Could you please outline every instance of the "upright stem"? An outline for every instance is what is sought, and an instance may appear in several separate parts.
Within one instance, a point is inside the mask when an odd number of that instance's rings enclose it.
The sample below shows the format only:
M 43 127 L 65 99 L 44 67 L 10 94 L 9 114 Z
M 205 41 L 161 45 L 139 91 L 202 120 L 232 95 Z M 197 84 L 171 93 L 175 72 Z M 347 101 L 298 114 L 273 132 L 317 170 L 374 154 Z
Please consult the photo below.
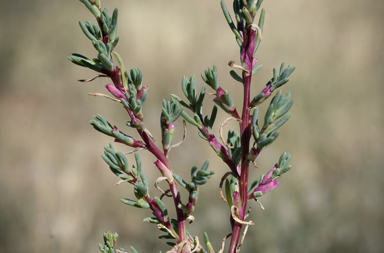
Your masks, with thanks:
M 252 131 L 251 116 L 249 111 L 250 97 L 250 89 L 252 77 L 253 63 L 254 57 L 253 57 L 256 34 L 250 27 L 243 27 L 244 37 L 243 47 L 240 58 L 243 66 L 248 70 L 248 74 L 245 70 L 242 74 L 244 87 L 243 108 L 240 127 L 241 149 L 242 154 L 241 163 L 241 170 L 239 186 L 240 196 L 238 203 L 233 203 L 236 205 L 240 219 L 243 220 L 246 212 L 248 197 L 248 186 L 249 164 L 247 157 L 249 153 L 251 136 L 252 136 Z M 229 249 L 229 253 L 235 253 L 240 235 L 241 234 L 242 224 L 234 222 L 230 247 Z

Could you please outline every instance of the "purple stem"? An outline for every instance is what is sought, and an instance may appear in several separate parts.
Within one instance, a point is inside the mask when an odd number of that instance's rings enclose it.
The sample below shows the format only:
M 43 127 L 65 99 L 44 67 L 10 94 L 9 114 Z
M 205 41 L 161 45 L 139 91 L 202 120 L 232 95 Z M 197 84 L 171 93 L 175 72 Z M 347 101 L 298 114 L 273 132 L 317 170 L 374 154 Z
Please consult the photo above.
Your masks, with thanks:
M 172 230 L 172 226 L 169 220 L 170 219 L 165 220 L 160 209 L 159 208 L 156 202 L 157 201 L 151 200 L 149 196 L 144 196 L 144 198 L 149 205 L 151 210 L 152 210 L 157 219 L 166 227 L 170 230 Z M 133 184 L 137 182 L 137 181 L 141 182 L 142 181 L 138 179 L 130 172 L 126 172 L 126 174 L 127 174 L 133 178 L 132 182 L 130 183 Z
M 250 143 L 252 132 L 251 116 L 249 111 L 250 97 L 250 89 L 252 77 L 252 74 L 248 74 L 244 70 L 242 74 L 243 79 L 244 89 L 243 108 L 240 127 L 241 150 L 242 154 L 241 163 L 241 171 L 239 185 L 239 201 L 233 204 L 238 208 L 239 218 L 244 221 L 248 199 L 248 189 L 249 161 L 247 158 L 250 148 Z M 249 73 L 252 73 L 254 63 L 255 63 L 253 54 L 256 40 L 256 32 L 249 27 L 238 26 L 239 29 L 242 28 L 244 36 L 243 37 L 243 47 L 240 58 L 243 66 L 245 66 Z M 231 222 L 234 224 L 233 227 L 229 253 L 235 253 L 238 243 L 242 228 L 242 224 L 233 221 L 231 216 Z
M 237 166 L 234 164 L 230 158 L 228 151 L 216 138 L 213 134 L 209 133 L 209 132 L 205 126 L 203 125 L 201 129 L 203 133 L 207 136 L 209 144 L 216 150 L 218 150 L 220 151 L 220 155 L 219 155 L 225 163 L 226 163 L 237 178 L 239 177 L 239 174 L 237 170 Z M 202 116 L 200 115 L 199 116 L 202 120 Z M 203 120 L 200 121 L 204 122 Z
M 188 236 L 186 230 L 186 220 L 187 216 L 182 209 L 178 208 L 178 206 L 182 205 L 181 199 L 177 184 L 174 180 L 173 182 L 168 184 L 171 190 L 177 215 L 178 225 L 178 229 L 179 239 L 177 243 L 187 240 L 185 246 L 181 249 L 181 253 L 190 253 L 190 244 Z M 149 136 L 144 130 L 143 128 L 136 128 L 143 141 L 148 151 L 152 153 L 155 157 L 165 165 L 168 170 L 172 173 L 172 166 L 167 158 L 159 149 L 153 142 Z M 114 84 L 117 89 L 122 89 L 123 85 L 120 83 L 119 74 L 120 70 L 117 66 L 116 69 L 110 72 L 110 76 Z M 133 123 L 137 122 L 142 123 L 142 119 L 138 119 L 131 110 L 125 108 L 130 117 Z M 155 212 L 158 209 L 151 202 L 149 198 L 148 198 L 151 209 Z

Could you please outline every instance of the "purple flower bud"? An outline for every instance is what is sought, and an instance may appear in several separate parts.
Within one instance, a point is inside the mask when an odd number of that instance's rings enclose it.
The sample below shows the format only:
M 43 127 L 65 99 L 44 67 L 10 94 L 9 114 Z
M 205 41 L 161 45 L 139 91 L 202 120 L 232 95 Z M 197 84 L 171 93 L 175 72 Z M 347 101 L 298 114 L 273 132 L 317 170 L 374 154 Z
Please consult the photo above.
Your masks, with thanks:
M 272 87 L 273 86 L 269 85 L 267 86 L 263 89 L 261 93 L 265 94 L 265 98 L 267 98 L 272 95 Z
M 279 183 L 276 179 L 272 179 L 272 175 L 273 173 L 276 169 L 278 165 L 276 164 L 264 177 L 262 181 L 257 188 L 254 189 L 254 193 L 258 192 L 256 191 L 260 191 L 264 194 L 267 192 L 272 190 L 277 187 Z
M 137 100 L 141 99 L 141 98 L 144 94 L 148 88 L 148 86 L 143 86 L 142 89 L 137 92 L 136 98 Z
M 254 58 L 253 61 L 253 66 L 255 66 L 257 61 L 259 60 L 256 58 Z
M 125 98 L 125 96 L 123 92 L 118 89 L 114 86 L 110 84 L 106 84 L 105 87 L 106 89 L 107 87 L 107 90 L 117 98 L 120 99 Z
M 225 111 L 230 114 L 235 118 L 240 118 L 236 110 L 236 108 L 234 104 L 232 99 L 229 94 L 228 91 L 223 90 L 220 86 L 216 90 L 216 97 L 212 100 Z

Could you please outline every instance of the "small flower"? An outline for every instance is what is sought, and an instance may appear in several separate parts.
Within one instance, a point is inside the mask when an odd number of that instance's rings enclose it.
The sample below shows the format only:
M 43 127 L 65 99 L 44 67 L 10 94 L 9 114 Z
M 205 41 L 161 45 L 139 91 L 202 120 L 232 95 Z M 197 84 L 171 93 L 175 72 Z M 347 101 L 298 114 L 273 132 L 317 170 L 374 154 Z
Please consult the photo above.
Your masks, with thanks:
M 271 96 L 272 94 L 272 87 L 273 86 L 269 85 L 267 86 L 263 89 L 261 93 L 265 94 L 265 98 L 267 98 Z
M 109 92 L 115 96 L 115 97 L 119 99 L 123 99 L 124 98 L 125 100 L 125 96 L 123 92 L 118 89 L 114 86 L 110 84 L 106 84 L 105 87 L 106 88 L 107 88 Z
M 267 192 L 272 190 L 277 187 L 277 186 L 279 183 L 276 179 L 272 179 L 272 175 L 273 173 L 277 168 L 278 164 L 276 164 L 264 177 L 262 181 L 256 189 L 255 187 L 254 194 L 259 191 L 262 192 L 263 195 Z
M 230 114 L 235 118 L 240 119 L 235 106 L 231 97 L 228 92 L 224 90 L 220 87 L 219 86 L 216 90 L 216 96 L 213 101 L 226 112 Z

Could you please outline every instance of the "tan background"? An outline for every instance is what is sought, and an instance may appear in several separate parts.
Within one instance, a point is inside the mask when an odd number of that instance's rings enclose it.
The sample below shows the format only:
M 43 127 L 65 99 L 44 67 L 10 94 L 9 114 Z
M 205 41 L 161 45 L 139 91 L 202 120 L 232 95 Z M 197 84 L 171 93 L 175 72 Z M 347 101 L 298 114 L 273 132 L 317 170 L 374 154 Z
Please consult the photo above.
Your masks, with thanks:
M 265 30 L 257 57 L 264 67 L 254 80 L 252 91 L 256 94 L 272 75 L 272 68 L 284 61 L 297 67 L 289 83 L 282 88 L 284 92 L 291 91 L 295 101 L 290 121 L 282 128 L 279 139 L 258 159 L 260 169 L 251 171 L 254 178 L 270 169 L 283 151 L 291 152 L 293 169 L 281 178 L 279 187 L 260 199 L 267 209 L 262 212 L 254 202 L 250 218 L 257 224 L 249 230 L 243 252 L 384 252 L 383 171 L 384 162 L 383 155 L 383 49 L 384 35 L 382 31 L 384 1 L 330 1 L 275 1 L 267 0 L 263 5 L 267 10 Z M 125 206 L 119 202 L 119 198 L 132 196 L 130 185 L 114 186 L 117 181 L 99 156 L 111 139 L 96 132 L 88 123 L 93 115 L 100 113 L 122 129 L 128 119 L 120 105 L 105 99 L 90 97 L 87 92 L 104 92 L 103 85 L 108 81 L 100 79 L 90 84 L 76 83 L 77 79 L 93 77 L 93 73 L 70 63 L 66 57 L 75 52 L 94 57 L 95 51 L 78 26 L 77 20 L 93 20 L 92 16 L 79 1 L 18 0 L 2 1 L 0 11 L 0 125 L 0 252 L 95 252 L 104 232 L 109 230 L 120 233 L 119 244 L 127 249 L 133 244 L 140 252 L 166 252 L 167 246 L 155 238 L 160 234 L 153 225 L 140 222 L 151 213 Z M 229 77 L 227 61 L 238 60 L 238 48 L 221 12 L 219 1 L 110 1 L 102 3 L 112 12 L 114 6 L 119 8 L 119 34 L 121 39 L 116 49 L 122 56 L 127 67 L 139 67 L 143 70 L 145 83 L 151 87 L 144 111 L 148 127 L 159 140 L 158 127 L 161 99 L 175 93 L 181 96 L 180 82 L 183 75 L 199 75 L 209 66 L 218 65 L 220 84 L 232 93 L 239 105 L 241 87 Z M 206 144 L 196 136 L 196 130 L 189 126 L 188 141 L 180 148 L 172 152 L 171 159 L 177 173 L 187 176 L 192 166 L 210 158 L 212 169 L 216 171 L 210 185 L 202 188 L 191 231 L 203 240 L 202 232 L 207 230 L 217 252 L 221 244 L 221 238 L 229 232 L 227 205 L 219 200 L 217 188 L 220 177 L 227 170 Z M 155 180 L 158 174 L 153 164 L 153 158 L 141 152 L 144 168 L 150 180 Z M 207 102 L 205 111 L 209 112 L 211 103 Z M 226 118 L 221 114 L 216 125 Z M 122 152 L 130 149 L 116 145 Z

